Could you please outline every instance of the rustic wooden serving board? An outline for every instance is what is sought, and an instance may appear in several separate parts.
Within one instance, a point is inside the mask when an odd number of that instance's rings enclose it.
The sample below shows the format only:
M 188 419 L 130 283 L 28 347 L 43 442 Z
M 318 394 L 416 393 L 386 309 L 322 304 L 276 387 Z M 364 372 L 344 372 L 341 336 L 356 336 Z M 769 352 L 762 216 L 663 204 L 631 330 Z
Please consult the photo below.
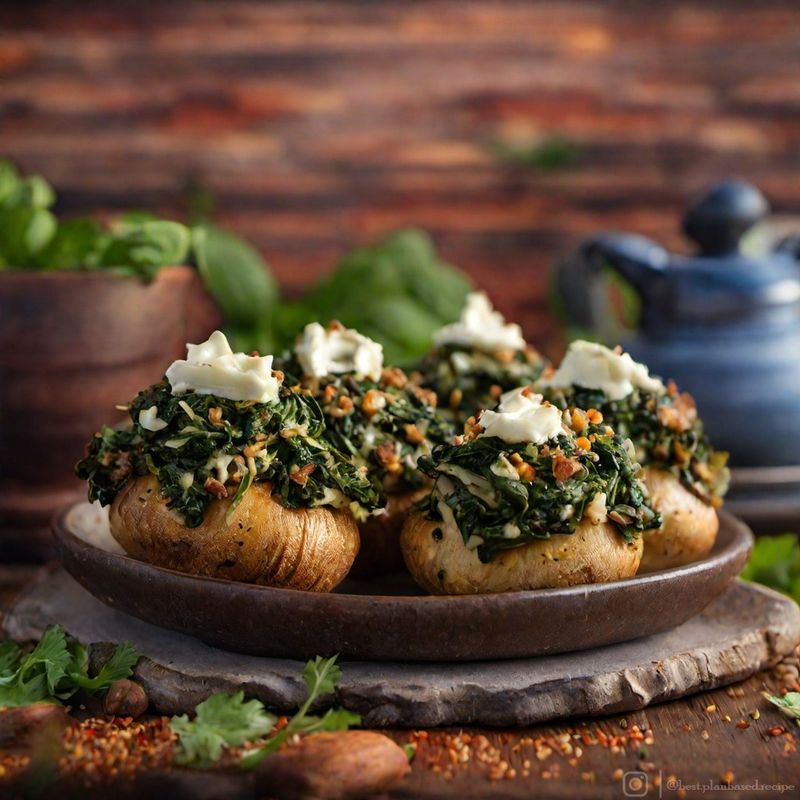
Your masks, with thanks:
M 740 680 L 788 655 L 800 639 L 800 609 L 791 601 L 767 589 L 738 581 L 697 617 L 669 632 L 591 651 L 528 659 L 458 664 L 381 663 L 347 662 L 336 697 L 339 704 L 361 713 L 367 727 L 413 727 L 467 724 L 499 726 L 522 726 L 556 718 L 620 713 Z M 304 697 L 300 662 L 234 654 L 205 645 L 190 637 L 166 631 L 113 610 L 91 596 L 60 568 L 46 567 L 16 602 L 3 621 L 8 634 L 19 641 L 39 636 L 47 625 L 57 621 L 81 641 L 94 644 L 132 640 L 144 656 L 137 668 L 137 677 L 148 689 L 154 708 L 166 714 L 186 711 L 213 692 L 244 690 L 279 711 L 297 707 Z

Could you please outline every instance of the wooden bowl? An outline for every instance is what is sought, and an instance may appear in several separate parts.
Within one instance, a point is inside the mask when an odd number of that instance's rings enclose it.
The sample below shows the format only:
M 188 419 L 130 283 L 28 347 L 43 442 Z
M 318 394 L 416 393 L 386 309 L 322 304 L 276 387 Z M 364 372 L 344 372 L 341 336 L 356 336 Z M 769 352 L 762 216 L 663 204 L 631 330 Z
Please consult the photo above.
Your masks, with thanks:
M 421 596 L 408 575 L 373 582 L 347 579 L 334 593 L 324 594 L 266 587 L 189 575 L 145 564 L 124 555 L 109 533 L 107 513 L 95 505 L 80 503 L 63 511 L 53 524 L 63 566 L 81 585 L 106 604 L 158 626 L 191 635 L 219 648 L 257 655 L 307 659 L 319 654 L 375 661 L 463 661 L 528 657 L 592 648 L 654 634 L 679 625 L 703 610 L 742 571 L 753 538 L 747 526 L 725 512 L 713 553 L 694 564 L 612 583 L 497 594 L 441 597 Z
M 0 272 L 0 491 L 0 547 L 5 558 L 11 550 L 30 555 L 49 541 L 49 519 L 68 497 L 81 495 L 86 490 L 73 475 L 73 469 L 93 433 L 103 424 L 113 424 L 125 416 L 114 405 L 127 403 L 138 391 L 159 379 L 170 362 L 184 351 L 189 293 L 198 279 L 191 267 L 163 267 L 151 282 L 116 276 L 106 271 Z

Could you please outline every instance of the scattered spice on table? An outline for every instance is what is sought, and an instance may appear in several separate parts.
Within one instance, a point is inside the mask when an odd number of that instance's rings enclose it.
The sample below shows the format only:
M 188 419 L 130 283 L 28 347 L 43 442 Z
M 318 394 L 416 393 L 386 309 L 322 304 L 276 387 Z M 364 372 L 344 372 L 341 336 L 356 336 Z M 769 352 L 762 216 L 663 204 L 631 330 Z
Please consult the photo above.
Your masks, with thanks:
M 538 769 L 540 777 L 546 780 L 559 778 L 562 764 L 557 760 L 544 764 L 554 754 L 561 757 L 572 767 L 577 766 L 587 747 L 601 746 L 616 754 L 625 753 L 630 746 L 651 745 L 654 741 L 652 732 L 620 720 L 619 734 L 608 734 L 598 726 L 571 727 L 551 734 L 520 737 L 510 748 L 510 755 L 504 755 L 503 745 L 510 743 L 516 736 L 501 733 L 499 745 L 493 743 L 483 734 L 478 733 L 442 731 L 414 731 L 410 737 L 410 742 L 416 745 L 416 759 L 446 780 L 451 780 L 459 770 L 465 770 L 470 763 L 480 764 L 489 780 L 495 781 L 529 777 L 534 769 Z M 595 781 L 596 775 L 583 780 Z M 535 762 L 541 762 L 541 768 L 534 767 Z
M 119 717 L 107 718 L 91 717 L 82 721 L 75 721 L 66 728 L 63 738 L 64 752 L 57 764 L 60 776 L 78 778 L 87 786 L 122 776 L 132 776 L 141 770 L 170 768 L 172 762 L 175 737 L 170 728 L 168 718 L 161 717 L 147 721 L 135 721 L 130 717 Z

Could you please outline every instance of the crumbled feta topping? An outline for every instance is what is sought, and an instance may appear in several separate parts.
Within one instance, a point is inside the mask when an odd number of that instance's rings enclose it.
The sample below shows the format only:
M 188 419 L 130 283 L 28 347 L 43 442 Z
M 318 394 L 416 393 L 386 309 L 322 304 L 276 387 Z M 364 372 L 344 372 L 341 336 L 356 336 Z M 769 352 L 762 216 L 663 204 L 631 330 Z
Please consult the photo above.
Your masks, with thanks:
M 295 351 L 299 362 L 306 375 L 317 377 L 352 372 L 376 381 L 380 378 L 383 367 L 383 349 L 381 345 L 354 330 L 336 326 L 325 328 L 319 323 L 314 322 L 306 326 L 296 346 Z
M 434 343 L 437 347 L 450 344 L 472 347 L 489 352 L 508 350 L 519 351 L 526 349 L 526 345 L 520 326 L 514 323 L 507 323 L 502 315 L 494 309 L 485 293 L 475 292 L 468 295 L 459 321 L 443 327 L 434 337 Z
M 172 388 L 172 394 L 177 395 L 192 390 L 199 394 L 213 395 L 236 401 L 275 402 L 278 398 L 280 381 L 272 372 L 273 356 L 250 356 L 244 353 L 234 353 L 222 331 L 214 331 L 206 342 L 199 344 L 187 344 L 187 359 L 174 361 L 167 371 L 166 376 Z
M 646 366 L 633 360 L 629 354 L 617 352 L 597 343 L 579 340 L 571 344 L 558 369 L 551 376 L 538 380 L 537 387 L 566 389 L 573 385 L 589 389 L 595 389 L 603 391 L 609 400 L 616 401 L 625 398 L 637 388 L 648 392 L 663 393 L 665 389 L 664 384 L 656 378 L 650 376 Z
M 553 405 L 542 401 L 542 395 L 532 393 L 524 387 L 504 393 L 496 410 L 484 410 L 478 421 L 483 430 L 478 437 L 497 437 L 509 443 L 529 442 L 540 445 L 564 432 L 562 412 Z

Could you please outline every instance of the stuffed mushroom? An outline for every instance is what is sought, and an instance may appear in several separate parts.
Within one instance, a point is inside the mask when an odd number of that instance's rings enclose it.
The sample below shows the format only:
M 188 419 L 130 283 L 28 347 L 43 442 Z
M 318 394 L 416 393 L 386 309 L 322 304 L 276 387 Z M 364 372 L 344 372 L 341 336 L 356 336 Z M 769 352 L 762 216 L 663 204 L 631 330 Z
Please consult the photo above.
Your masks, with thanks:
M 643 479 L 648 487 L 653 506 L 659 511 L 663 521 L 660 527 L 654 527 L 644 533 L 645 546 L 641 569 L 650 571 L 682 565 L 705 556 L 713 546 L 719 526 L 717 511 L 728 485 L 727 453 L 715 451 L 705 435 L 692 395 L 679 392 L 674 383 L 665 384 L 651 376 L 644 365 L 636 362 L 627 354 L 595 343 L 576 341 L 571 344 L 559 368 L 541 377 L 534 387 L 562 409 L 571 409 L 573 427 L 578 431 L 602 420 L 634 443 L 637 460 L 644 466 Z
M 642 553 L 641 531 L 658 523 L 658 516 L 648 503 L 646 489 L 639 479 L 631 443 L 606 426 L 590 425 L 580 437 L 565 422 L 565 413 L 525 388 L 504 393 L 496 410 L 485 411 L 451 444 L 438 446 L 430 459 L 421 459 L 420 464 L 436 481 L 423 509 L 414 512 L 406 522 L 401 541 L 406 564 L 419 586 L 434 594 L 456 594 L 501 592 L 620 580 L 636 574 Z
M 450 440 L 455 432 L 454 426 L 437 413 L 437 399 L 434 393 L 411 382 L 400 368 L 384 368 L 382 346 L 357 332 L 334 322 L 325 327 L 317 323 L 308 324 L 298 339 L 293 351 L 281 365 L 288 378 L 317 401 L 325 417 L 327 439 L 359 469 L 366 470 L 387 504 L 375 514 L 360 517 L 361 549 L 353 568 L 353 575 L 365 577 L 390 572 L 404 567 L 399 542 L 400 531 L 411 506 L 425 494 L 429 479 L 417 469 L 418 458 L 431 454 L 434 445 Z
M 87 455 L 77 466 L 77 474 L 89 482 L 89 498 L 110 506 L 111 533 L 130 555 L 157 565 L 196 574 L 312 591 L 329 591 L 348 573 L 358 551 L 359 539 L 356 520 L 376 511 L 383 501 L 364 467 L 355 465 L 325 438 L 325 418 L 315 400 L 299 388 L 285 385 L 281 371 L 272 370 L 272 358 L 233 353 L 223 333 L 215 332 L 205 344 L 188 346 L 187 359 L 174 362 L 161 382 L 141 392 L 129 406 L 131 425 L 126 430 L 102 429 L 91 441 Z
M 503 392 L 532 382 L 540 375 L 546 363 L 540 354 L 526 343 L 519 325 L 506 322 L 500 313 L 493 309 L 486 295 L 480 291 L 468 295 L 460 320 L 442 328 L 434 337 L 434 349 L 420 362 L 415 378 L 425 387 L 436 393 L 441 411 L 460 425 L 468 418 L 483 409 L 494 407 Z

